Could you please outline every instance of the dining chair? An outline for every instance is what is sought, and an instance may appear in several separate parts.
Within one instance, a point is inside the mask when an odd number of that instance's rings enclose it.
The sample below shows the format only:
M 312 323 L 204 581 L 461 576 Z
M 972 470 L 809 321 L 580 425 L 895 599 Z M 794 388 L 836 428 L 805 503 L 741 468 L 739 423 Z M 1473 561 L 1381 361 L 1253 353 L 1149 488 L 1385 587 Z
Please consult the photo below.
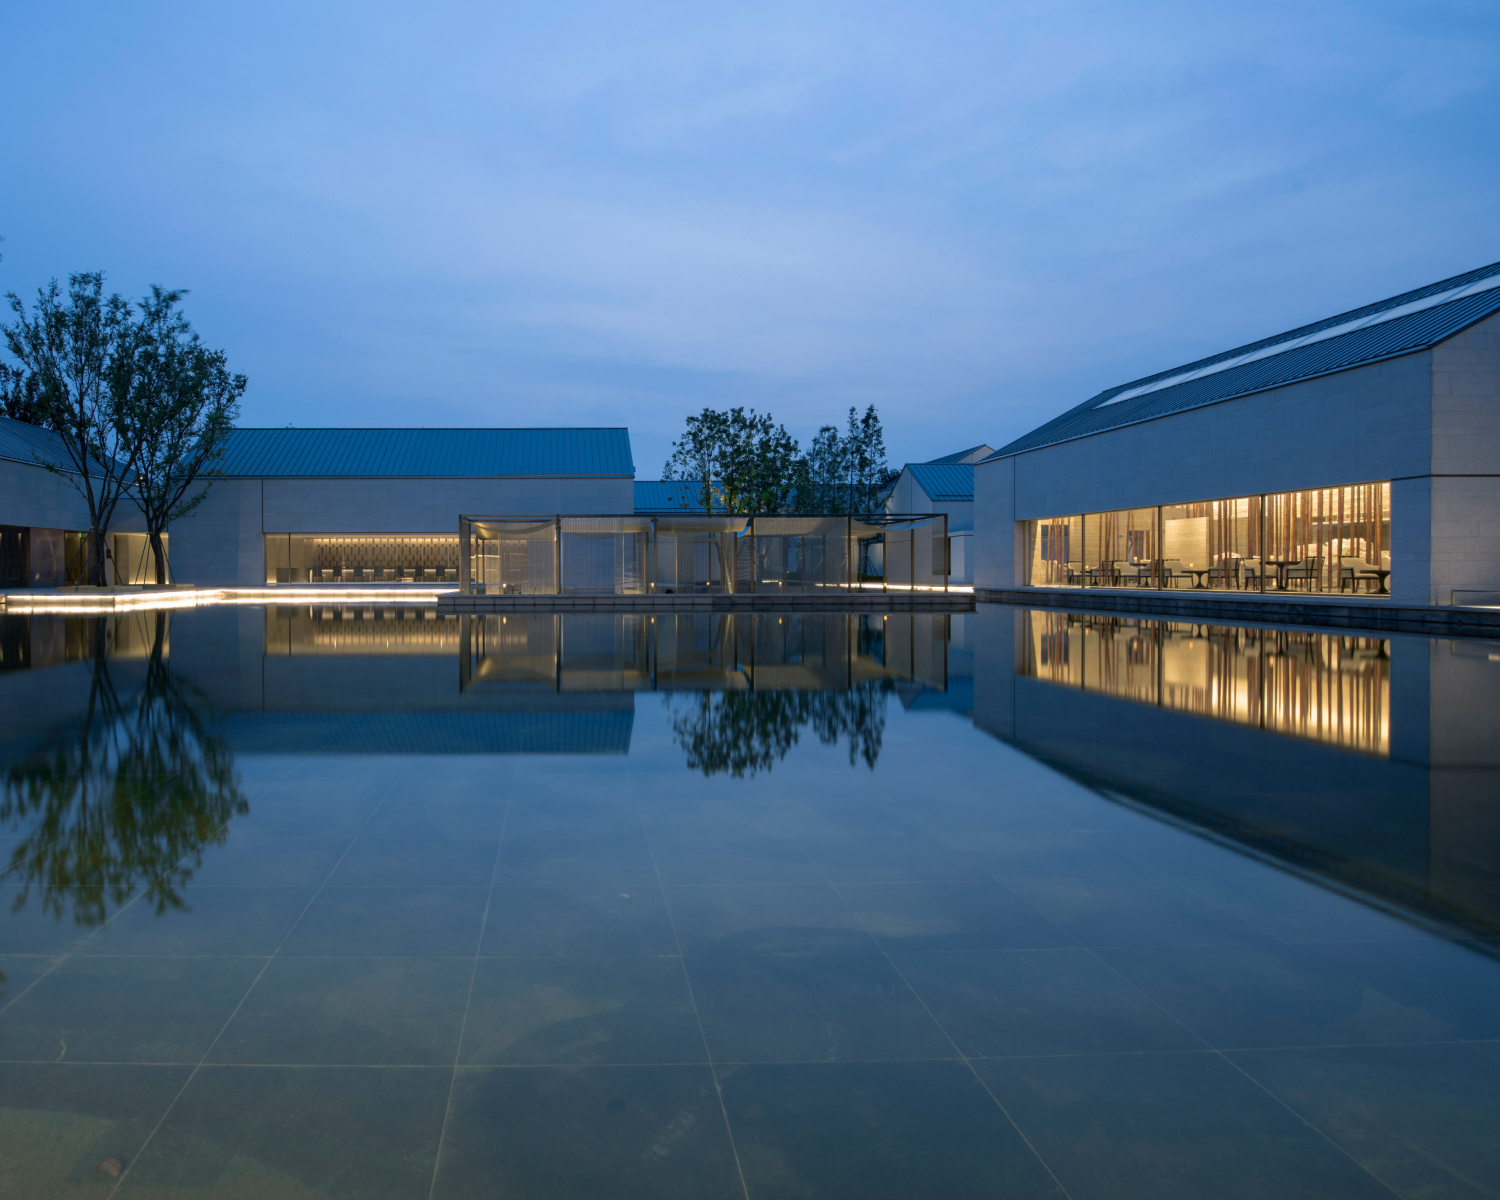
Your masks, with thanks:
M 1308 590 L 1315 590 L 1315 586 L 1321 577 L 1323 556 L 1310 556 L 1287 568 L 1285 576 L 1289 588 L 1294 584 L 1305 584 Z

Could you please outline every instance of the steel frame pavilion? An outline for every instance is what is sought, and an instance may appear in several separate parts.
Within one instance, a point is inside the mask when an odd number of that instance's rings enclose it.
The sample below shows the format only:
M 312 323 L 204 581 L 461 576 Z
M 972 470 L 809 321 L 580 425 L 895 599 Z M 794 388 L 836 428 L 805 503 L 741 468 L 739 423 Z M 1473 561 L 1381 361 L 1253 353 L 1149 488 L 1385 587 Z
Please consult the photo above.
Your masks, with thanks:
M 873 514 L 861 516 L 818 514 L 693 515 L 688 514 L 523 515 L 459 516 L 459 593 L 586 594 L 818 593 L 863 591 L 947 591 L 950 561 L 946 514 Z M 580 549 L 574 538 L 600 543 L 613 539 L 609 582 L 602 577 L 602 547 L 592 571 L 569 566 L 567 548 Z M 687 584 L 679 578 L 689 557 Z M 880 576 L 870 569 L 878 556 Z

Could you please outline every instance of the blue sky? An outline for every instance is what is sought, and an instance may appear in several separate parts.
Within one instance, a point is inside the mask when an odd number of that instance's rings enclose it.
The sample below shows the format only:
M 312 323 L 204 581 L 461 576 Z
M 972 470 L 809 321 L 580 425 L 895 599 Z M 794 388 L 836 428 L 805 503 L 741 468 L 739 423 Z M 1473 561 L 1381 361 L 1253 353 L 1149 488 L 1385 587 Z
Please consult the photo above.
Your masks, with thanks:
M 999 445 L 1104 387 L 1500 259 L 1500 4 L 1484 3 L 883 3 L 846 4 L 14 4 L 3 27 L 8 137 L 0 163 L 0 288 L 28 295 L 49 276 L 101 267 L 126 295 L 155 282 L 190 288 L 189 315 L 251 380 L 242 419 L 247 425 L 629 425 L 640 478 L 654 478 L 687 412 L 738 403 L 770 411 L 802 439 L 852 405 L 880 407 L 893 461 L 919 460 L 982 441 Z

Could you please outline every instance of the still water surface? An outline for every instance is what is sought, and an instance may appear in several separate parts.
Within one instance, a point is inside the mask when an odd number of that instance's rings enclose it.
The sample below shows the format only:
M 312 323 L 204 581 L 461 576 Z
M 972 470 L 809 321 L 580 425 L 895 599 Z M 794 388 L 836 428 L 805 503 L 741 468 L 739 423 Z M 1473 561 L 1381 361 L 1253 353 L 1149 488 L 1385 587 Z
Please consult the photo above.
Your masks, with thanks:
M 981 606 L 977 614 L 453 617 L 418 609 L 217 609 L 103 619 L 0 619 L 0 1197 L 1156 1197 L 1478 1197 L 1500 1189 L 1500 644 L 1235 627 Z

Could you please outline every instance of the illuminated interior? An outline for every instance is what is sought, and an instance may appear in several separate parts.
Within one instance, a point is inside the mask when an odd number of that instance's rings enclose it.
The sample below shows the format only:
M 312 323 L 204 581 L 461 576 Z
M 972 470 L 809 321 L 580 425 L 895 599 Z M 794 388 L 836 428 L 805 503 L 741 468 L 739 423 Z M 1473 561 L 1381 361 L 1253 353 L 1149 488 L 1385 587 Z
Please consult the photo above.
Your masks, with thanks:
M 382 583 L 457 583 L 459 538 L 451 534 L 388 534 L 376 535 L 327 533 L 323 534 L 265 534 L 265 579 L 267 584 L 328 583 L 355 584 Z
M 1030 586 L 1180 588 L 1198 590 L 1364 594 L 1390 594 L 1390 483 L 1381 482 L 1066 516 L 1026 522 L 1027 582 Z
M 950 558 L 946 515 L 848 517 L 823 515 L 751 516 L 653 515 L 649 516 L 461 517 L 458 553 L 460 590 L 483 594 L 708 594 L 749 593 L 812 594 L 874 586 L 888 590 L 946 590 Z

